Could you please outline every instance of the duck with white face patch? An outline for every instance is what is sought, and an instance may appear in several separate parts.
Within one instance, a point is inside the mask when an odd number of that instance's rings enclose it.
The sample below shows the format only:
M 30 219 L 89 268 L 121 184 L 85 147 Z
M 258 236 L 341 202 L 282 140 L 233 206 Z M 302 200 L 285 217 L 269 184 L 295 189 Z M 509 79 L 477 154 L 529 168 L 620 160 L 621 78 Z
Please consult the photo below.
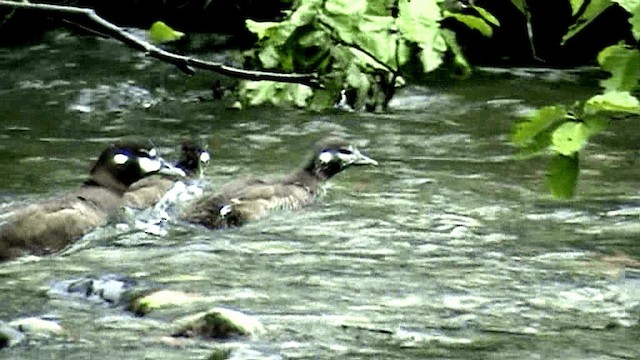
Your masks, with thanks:
M 112 145 L 103 151 L 91 169 L 89 179 L 78 189 L 61 196 L 44 201 L 17 208 L 8 208 L 8 217 L 0 227 L 0 261 L 11 259 L 26 254 L 44 255 L 56 252 L 96 228 L 104 225 L 117 216 L 122 205 L 122 196 L 131 184 L 147 176 L 154 174 L 162 174 L 170 176 L 184 176 L 185 172 L 167 163 L 157 155 L 156 150 L 148 146 L 131 143 L 121 143 Z
M 123 197 L 123 202 L 126 207 L 140 210 L 149 208 L 155 205 L 181 180 L 186 180 L 178 177 L 155 176 L 151 176 L 140 180 L 131 185 Z M 210 161 L 210 154 L 202 147 L 191 141 L 184 141 L 181 145 L 181 155 L 175 167 L 184 171 L 187 179 L 196 179 L 203 176 L 204 169 Z
M 334 136 L 324 138 L 315 144 L 311 157 L 299 169 L 279 180 L 269 180 L 254 178 L 245 178 L 233 181 L 221 187 L 217 194 L 203 197 L 199 199 L 185 210 L 182 217 L 187 221 L 215 229 L 241 225 L 246 222 L 262 218 L 269 210 L 278 209 L 298 209 L 309 204 L 315 199 L 322 184 L 348 167 L 379 164 L 375 160 L 362 154 L 357 148 L 342 138 Z

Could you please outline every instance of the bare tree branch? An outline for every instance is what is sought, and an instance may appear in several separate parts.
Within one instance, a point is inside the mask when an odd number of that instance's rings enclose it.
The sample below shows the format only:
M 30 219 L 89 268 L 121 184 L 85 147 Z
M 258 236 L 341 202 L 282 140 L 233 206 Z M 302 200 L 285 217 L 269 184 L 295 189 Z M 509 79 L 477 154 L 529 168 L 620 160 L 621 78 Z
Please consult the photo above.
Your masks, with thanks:
M 240 69 L 213 62 L 204 61 L 166 51 L 129 33 L 99 16 L 91 9 L 57 5 L 0 0 L 0 8 L 4 7 L 45 13 L 49 16 L 56 16 L 72 22 L 81 21 L 86 24 L 77 24 L 98 33 L 105 34 L 123 43 L 132 48 L 142 52 L 149 56 L 174 65 L 187 74 L 193 74 L 195 68 L 213 71 L 225 75 L 242 79 L 258 81 L 267 80 L 271 81 L 302 84 L 314 88 L 322 88 L 317 74 L 288 74 Z

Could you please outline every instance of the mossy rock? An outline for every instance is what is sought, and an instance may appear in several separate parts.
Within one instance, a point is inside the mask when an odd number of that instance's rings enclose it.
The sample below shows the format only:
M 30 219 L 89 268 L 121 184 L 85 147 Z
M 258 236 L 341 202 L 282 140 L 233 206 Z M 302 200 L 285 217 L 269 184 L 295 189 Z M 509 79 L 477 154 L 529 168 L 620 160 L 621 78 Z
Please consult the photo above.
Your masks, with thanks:
M 249 336 L 263 333 L 265 330 L 262 324 L 257 320 L 247 315 L 237 311 L 223 308 L 214 308 L 208 311 L 200 313 L 178 320 L 178 330 L 172 335 L 177 336 L 192 337 L 196 336 L 208 339 L 225 339 L 238 336 Z
M 143 316 L 156 309 L 171 307 L 177 307 L 198 302 L 204 302 L 209 301 L 209 299 L 200 295 L 178 291 L 166 290 L 159 290 L 153 292 L 144 294 L 131 300 L 131 301 L 126 309 L 140 316 Z

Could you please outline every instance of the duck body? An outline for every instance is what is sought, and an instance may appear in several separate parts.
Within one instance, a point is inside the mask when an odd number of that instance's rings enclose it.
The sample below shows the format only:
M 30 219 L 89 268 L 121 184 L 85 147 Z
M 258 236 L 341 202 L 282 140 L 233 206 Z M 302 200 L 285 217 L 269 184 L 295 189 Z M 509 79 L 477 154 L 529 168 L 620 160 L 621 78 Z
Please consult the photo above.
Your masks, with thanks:
M 104 150 L 92 168 L 89 179 L 79 188 L 57 197 L 22 207 L 9 208 L 3 217 L 3 223 L 0 227 L 0 261 L 12 259 L 25 254 L 45 255 L 58 251 L 94 229 L 105 225 L 119 215 L 122 204 L 122 197 L 127 188 L 134 182 L 150 174 L 161 173 L 169 175 L 179 175 L 185 173 L 166 163 L 155 154 L 155 150 L 148 147 L 134 144 L 116 144 Z
M 127 207 L 140 210 L 152 207 L 158 203 L 163 197 L 168 192 L 176 185 L 176 182 L 184 178 L 176 176 L 172 177 L 154 175 L 143 178 L 131 185 L 123 197 L 123 204 Z M 181 156 L 175 167 L 180 169 L 185 172 L 187 178 L 196 178 L 202 176 L 203 170 L 210 159 L 209 153 L 205 150 L 192 142 L 183 142 L 181 148 Z
M 271 180 L 245 177 L 231 182 L 221 187 L 217 194 L 201 198 L 184 211 L 183 218 L 188 221 L 214 229 L 226 228 L 241 225 L 249 221 L 253 221 L 263 218 L 269 211 L 277 209 L 297 210 L 312 203 L 318 194 L 323 183 L 335 175 L 348 167 L 356 165 L 377 165 L 376 161 L 362 154 L 353 146 L 341 138 L 335 137 L 327 137 L 317 143 L 309 160 L 298 169 L 289 175 L 279 179 Z

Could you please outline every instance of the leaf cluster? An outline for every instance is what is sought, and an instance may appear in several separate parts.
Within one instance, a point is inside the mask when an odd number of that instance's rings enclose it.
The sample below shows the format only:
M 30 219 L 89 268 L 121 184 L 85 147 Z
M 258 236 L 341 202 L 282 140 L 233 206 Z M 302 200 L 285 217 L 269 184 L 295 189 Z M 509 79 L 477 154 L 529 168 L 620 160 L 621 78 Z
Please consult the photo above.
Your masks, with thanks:
M 579 153 L 585 146 L 590 138 L 606 129 L 612 116 L 618 113 L 640 114 L 640 102 L 634 93 L 640 90 L 640 51 L 636 48 L 631 48 L 620 44 L 606 47 L 598 54 L 598 61 L 602 69 L 611 73 L 610 77 L 600 82 L 604 93 L 596 95 L 585 101 L 577 103 L 570 107 L 559 105 L 543 107 L 530 113 L 525 120 L 517 125 L 512 136 L 512 141 L 520 150 L 520 156 L 527 157 L 550 151 L 553 155 L 547 178 L 547 183 L 553 195 L 562 198 L 572 197 L 575 191 L 579 170 Z
M 393 96 L 396 88 L 404 83 L 402 71 L 409 70 L 425 73 L 435 70 L 446 61 L 448 52 L 452 54 L 453 63 L 467 73 L 470 69 L 457 43 L 454 34 L 440 27 L 440 22 L 447 17 L 453 18 L 488 36 L 492 35 L 492 26 L 499 26 L 499 21 L 479 6 L 473 8 L 475 15 L 443 10 L 442 0 L 300 0 L 281 22 L 258 22 L 247 19 L 246 26 L 258 39 L 258 46 L 245 55 L 253 67 L 288 72 L 314 72 L 319 74 L 325 89 L 311 92 L 295 85 L 262 82 L 254 84 L 246 81 L 241 87 L 240 95 L 250 104 L 270 103 L 274 104 L 291 103 L 290 99 L 295 99 L 294 105 L 324 108 L 334 105 L 338 94 L 342 94 L 340 104 L 351 109 L 384 109 Z

